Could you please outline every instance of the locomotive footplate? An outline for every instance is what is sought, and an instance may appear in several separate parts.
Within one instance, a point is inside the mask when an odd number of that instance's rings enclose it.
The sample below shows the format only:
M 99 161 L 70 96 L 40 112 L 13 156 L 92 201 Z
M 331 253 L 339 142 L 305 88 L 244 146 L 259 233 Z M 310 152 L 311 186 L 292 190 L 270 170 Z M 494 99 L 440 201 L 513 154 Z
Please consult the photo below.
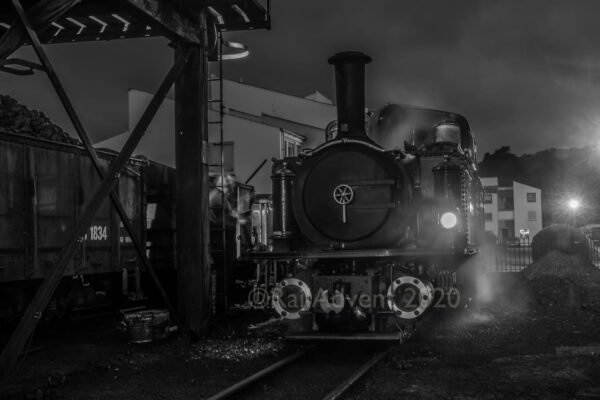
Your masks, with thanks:
M 249 260 L 273 260 L 296 259 L 333 259 L 356 258 L 374 258 L 397 257 L 403 256 L 410 257 L 452 256 L 457 255 L 450 251 L 444 250 L 422 249 L 394 249 L 387 248 L 383 249 L 351 250 L 334 250 L 286 252 L 250 252 L 244 255 L 244 259 Z

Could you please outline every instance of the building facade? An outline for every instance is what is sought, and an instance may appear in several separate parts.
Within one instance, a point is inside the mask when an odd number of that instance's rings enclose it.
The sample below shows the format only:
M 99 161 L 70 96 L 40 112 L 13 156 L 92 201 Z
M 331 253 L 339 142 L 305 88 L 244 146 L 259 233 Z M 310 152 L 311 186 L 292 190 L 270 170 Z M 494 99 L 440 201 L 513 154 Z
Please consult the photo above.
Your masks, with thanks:
M 525 242 L 531 240 L 542 228 L 541 190 L 537 188 L 514 181 L 511 186 L 499 186 L 497 177 L 487 177 L 481 179 L 485 190 L 485 230 L 495 235 L 499 242 L 509 243 L 518 241 Z
M 237 181 L 245 182 L 254 175 L 248 183 L 254 186 L 257 193 L 267 194 L 271 192 L 271 159 L 296 155 L 306 148 L 314 148 L 325 141 L 325 129 L 329 123 L 337 118 L 335 107 L 329 99 L 317 92 L 304 98 L 290 95 L 228 80 L 223 80 L 223 92 L 221 96 L 219 81 L 211 81 L 210 99 L 223 99 L 224 113 L 222 122 L 223 132 L 223 141 L 221 145 L 221 125 L 214 122 L 219 122 L 219 102 L 210 103 L 208 120 L 210 121 L 209 130 L 208 162 L 215 173 L 220 170 L 221 150 L 222 145 L 225 172 L 234 175 Z M 163 103 L 134 154 L 143 155 L 155 161 L 175 168 L 175 128 L 174 103 L 171 96 Z M 129 131 L 117 135 L 96 144 L 97 148 L 106 148 L 119 151 L 152 97 L 150 93 L 131 89 L 128 94 L 129 112 Z

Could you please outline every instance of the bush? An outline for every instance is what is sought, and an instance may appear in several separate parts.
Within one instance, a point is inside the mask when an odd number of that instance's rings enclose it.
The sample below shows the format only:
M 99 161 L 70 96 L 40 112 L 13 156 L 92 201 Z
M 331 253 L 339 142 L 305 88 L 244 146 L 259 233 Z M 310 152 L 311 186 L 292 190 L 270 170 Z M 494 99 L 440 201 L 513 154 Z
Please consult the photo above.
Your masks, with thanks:
M 534 236 L 531 245 L 532 257 L 533 263 L 551 251 L 558 250 L 564 253 L 572 255 L 581 255 L 585 256 L 586 252 L 585 247 L 585 237 L 580 230 L 572 226 L 560 224 L 555 224 L 543 229 Z

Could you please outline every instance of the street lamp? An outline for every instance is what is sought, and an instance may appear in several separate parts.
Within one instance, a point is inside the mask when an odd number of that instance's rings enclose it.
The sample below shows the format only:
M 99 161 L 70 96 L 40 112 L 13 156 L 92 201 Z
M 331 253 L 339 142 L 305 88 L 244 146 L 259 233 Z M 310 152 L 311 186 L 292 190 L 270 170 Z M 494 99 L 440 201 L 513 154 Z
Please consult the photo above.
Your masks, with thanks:
M 570 223 L 573 227 L 577 225 L 577 219 L 580 209 L 582 205 L 580 200 L 576 198 L 572 198 L 568 200 L 567 204 L 569 212 L 568 219 Z
M 575 211 L 580 207 L 580 201 L 577 199 L 570 199 L 567 204 L 570 210 Z

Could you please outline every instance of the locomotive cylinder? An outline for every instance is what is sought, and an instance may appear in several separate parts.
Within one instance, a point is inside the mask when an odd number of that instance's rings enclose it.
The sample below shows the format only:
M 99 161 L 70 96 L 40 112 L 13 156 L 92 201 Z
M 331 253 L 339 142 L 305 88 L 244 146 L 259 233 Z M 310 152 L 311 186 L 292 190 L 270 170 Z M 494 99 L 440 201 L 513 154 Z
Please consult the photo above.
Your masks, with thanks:
M 273 208 L 273 235 L 274 243 L 278 239 L 288 240 L 293 238 L 296 234 L 298 229 L 293 215 L 291 201 L 292 184 L 295 176 L 294 172 L 290 169 L 286 160 L 277 160 L 273 166 L 272 178 Z
M 360 52 L 342 52 L 331 57 L 328 61 L 335 66 L 336 95 L 337 103 L 338 129 L 338 138 L 356 138 L 367 139 L 365 127 L 365 90 L 364 86 L 365 78 L 365 65 L 371 61 L 371 58 Z

